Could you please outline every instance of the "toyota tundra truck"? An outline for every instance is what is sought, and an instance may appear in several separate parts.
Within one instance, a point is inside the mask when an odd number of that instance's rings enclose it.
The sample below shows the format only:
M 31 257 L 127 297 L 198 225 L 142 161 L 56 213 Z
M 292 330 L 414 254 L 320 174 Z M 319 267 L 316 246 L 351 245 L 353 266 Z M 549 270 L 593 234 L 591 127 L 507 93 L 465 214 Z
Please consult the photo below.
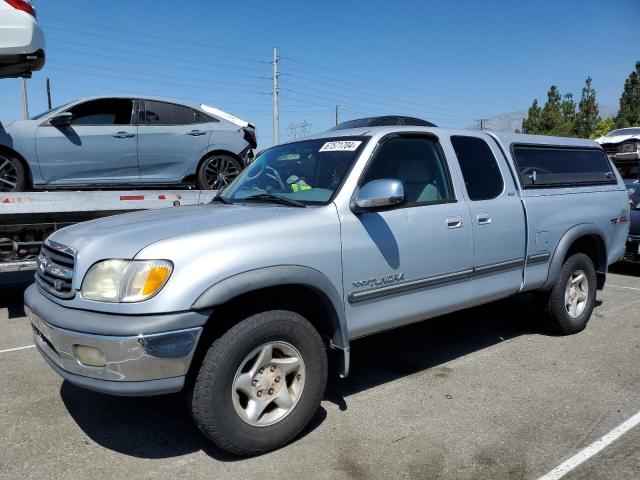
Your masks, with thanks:
M 25 303 L 38 349 L 49 366 L 71 384 L 107 394 L 142 396 L 184 391 L 195 423 L 214 444 L 237 455 L 254 455 L 283 445 L 298 435 L 318 409 L 327 381 L 329 351 L 342 378 L 348 375 L 351 340 L 524 292 L 533 292 L 533 304 L 539 306 L 541 326 L 560 335 L 583 331 L 593 311 L 597 290 L 603 288 L 608 266 L 623 257 L 629 226 L 629 203 L 624 183 L 600 146 L 589 140 L 481 132 L 412 126 L 394 126 L 331 131 L 267 149 L 209 204 L 130 213 L 94 220 L 61 229 L 48 238 L 38 258 L 35 283 L 25 291 Z

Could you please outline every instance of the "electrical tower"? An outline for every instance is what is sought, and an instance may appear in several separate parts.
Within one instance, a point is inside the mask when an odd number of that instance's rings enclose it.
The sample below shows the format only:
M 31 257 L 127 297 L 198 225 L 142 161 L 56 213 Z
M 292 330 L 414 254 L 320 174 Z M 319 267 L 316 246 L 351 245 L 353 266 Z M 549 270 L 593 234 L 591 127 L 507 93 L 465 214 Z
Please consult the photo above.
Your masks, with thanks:
M 278 81 L 279 77 L 278 68 L 278 62 L 280 59 L 277 52 L 277 48 L 274 46 L 273 53 L 273 58 L 272 62 L 273 68 L 273 139 L 273 145 L 276 145 L 280 143 L 280 139 L 279 98 L 279 88 Z
M 289 138 L 298 139 L 309 135 L 310 131 L 311 124 L 305 120 L 302 122 L 289 124 L 286 130 Z

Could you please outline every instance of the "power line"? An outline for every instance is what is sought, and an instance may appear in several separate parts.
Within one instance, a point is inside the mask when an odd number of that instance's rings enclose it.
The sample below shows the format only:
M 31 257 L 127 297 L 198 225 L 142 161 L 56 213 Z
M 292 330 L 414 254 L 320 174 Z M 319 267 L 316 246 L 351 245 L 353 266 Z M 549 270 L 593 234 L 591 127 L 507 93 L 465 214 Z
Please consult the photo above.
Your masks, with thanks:
M 263 56 L 263 52 L 259 52 L 239 49 L 209 43 L 203 44 L 199 42 L 193 42 L 152 34 L 134 31 L 113 27 L 108 27 L 92 23 L 75 20 L 71 20 L 74 26 L 79 24 L 93 28 L 97 28 L 103 30 L 112 31 L 156 39 L 189 45 L 199 45 L 203 47 L 214 48 L 228 51 L 232 51 L 259 56 Z M 39 18 L 44 19 L 49 19 L 65 23 L 69 22 L 70 18 L 64 18 L 48 15 L 39 15 Z M 48 26 L 47 28 L 52 28 Z

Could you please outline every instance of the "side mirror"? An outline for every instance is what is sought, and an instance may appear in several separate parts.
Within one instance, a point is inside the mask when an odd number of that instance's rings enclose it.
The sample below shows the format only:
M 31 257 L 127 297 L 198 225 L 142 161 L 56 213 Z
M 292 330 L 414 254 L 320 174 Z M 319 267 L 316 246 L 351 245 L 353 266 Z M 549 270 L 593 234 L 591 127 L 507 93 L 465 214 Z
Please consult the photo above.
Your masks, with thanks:
M 391 179 L 380 179 L 371 181 L 365 184 L 357 193 L 353 207 L 355 211 L 366 211 L 389 208 L 400 204 L 405 201 L 405 196 L 403 184 L 399 180 Z
M 71 125 L 73 118 L 73 113 L 66 111 L 57 114 L 52 117 L 49 121 L 53 126 L 67 126 Z

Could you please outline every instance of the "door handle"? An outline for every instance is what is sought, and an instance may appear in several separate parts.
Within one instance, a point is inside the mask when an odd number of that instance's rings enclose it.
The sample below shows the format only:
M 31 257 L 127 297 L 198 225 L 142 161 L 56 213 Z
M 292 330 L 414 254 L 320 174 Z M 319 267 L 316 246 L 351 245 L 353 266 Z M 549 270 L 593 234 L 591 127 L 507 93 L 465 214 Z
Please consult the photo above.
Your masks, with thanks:
M 490 224 L 491 222 L 491 218 L 489 214 L 485 213 L 481 213 L 477 215 L 477 222 L 479 225 L 483 225 Z
M 199 136 L 208 133 L 207 131 L 199 130 L 192 130 L 187 133 L 187 134 L 193 136 Z
M 135 136 L 135 133 L 125 132 L 126 131 L 121 131 L 111 135 L 115 138 L 131 138 Z
M 446 224 L 449 229 L 459 228 L 463 227 L 463 222 L 462 218 L 458 216 L 453 216 L 455 217 L 448 217 L 446 220 Z

